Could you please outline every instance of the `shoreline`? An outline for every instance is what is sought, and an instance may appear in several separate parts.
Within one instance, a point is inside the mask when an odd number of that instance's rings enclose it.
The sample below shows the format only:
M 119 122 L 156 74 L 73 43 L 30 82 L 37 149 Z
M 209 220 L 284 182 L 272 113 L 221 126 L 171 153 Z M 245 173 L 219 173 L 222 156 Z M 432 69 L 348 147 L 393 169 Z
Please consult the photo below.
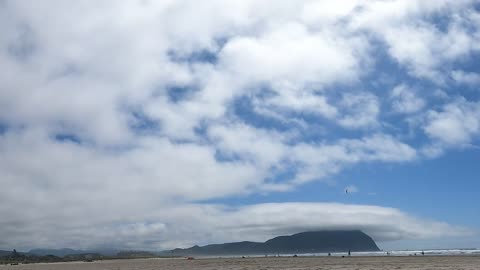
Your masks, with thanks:
M 95 260 L 91 262 L 83 261 L 69 261 L 47 262 L 35 262 L 26 264 L 19 262 L 18 265 L 50 265 L 73 264 L 89 264 L 113 262 L 134 261 L 165 261 L 169 260 L 176 261 L 191 261 L 200 260 L 204 261 L 209 260 L 237 260 L 241 261 L 252 260 L 275 260 L 273 259 L 284 260 L 288 259 L 297 260 L 307 259 L 330 260 L 358 260 L 379 259 L 398 258 L 419 259 L 426 258 L 424 259 L 439 258 L 480 258 L 480 253 L 478 254 L 454 254 L 432 255 L 419 255 L 415 256 L 397 255 L 388 255 L 380 256 L 376 255 L 366 256 L 354 256 L 356 255 L 348 256 L 324 256 L 306 255 L 298 254 L 298 257 L 284 255 L 276 256 L 221 256 L 193 256 L 193 260 L 187 260 L 188 256 L 182 257 L 156 257 L 134 258 L 118 258 Z M 0 267 L 11 266 L 10 264 L 0 264 Z

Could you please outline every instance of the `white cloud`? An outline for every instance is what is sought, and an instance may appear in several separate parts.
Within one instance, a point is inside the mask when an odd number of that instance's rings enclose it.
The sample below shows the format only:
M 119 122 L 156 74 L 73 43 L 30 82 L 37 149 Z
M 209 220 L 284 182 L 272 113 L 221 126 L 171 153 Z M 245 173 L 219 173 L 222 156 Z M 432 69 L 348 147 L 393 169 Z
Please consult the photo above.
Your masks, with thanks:
M 290 164 L 296 164 L 299 169 L 295 177 L 282 182 L 265 182 L 262 187 L 267 190 L 288 190 L 299 184 L 310 181 L 321 180 L 337 172 L 343 168 L 356 163 L 377 161 L 384 162 L 401 162 L 415 160 L 417 153 L 414 149 L 390 136 L 379 134 L 359 139 L 346 139 L 333 143 L 312 144 L 304 143 L 294 144 L 288 143 L 298 138 L 299 134 L 284 134 L 253 128 L 240 124 L 225 127 L 219 126 L 212 126 L 208 133 L 216 143 L 218 149 L 228 157 L 239 158 L 252 164 L 260 171 L 270 170 L 272 176 L 279 171 L 289 168 Z
M 288 87 L 280 88 L 282 89 L 277 88 L 275 96 L 267 98 L 263 101 L 258 102 L 258 98 L 256 103 L 258 109 L 266 111 L 280 111 L 281 114 L 284 111 L 290 111 L 298 113 L 303 112 L 310 113 L 324 117 L 328 119 L 332 119 L 336 117 L 338 113 L 338 109 L 330 104 L 325 96 L 307 91 L 303 91 L 296 89 L 292 89 Z
M 357 56 L 365 45 L 361 40 L 344 37 L 328 31 L 310 32 L 308 28 L 301 24 L 295 23 L 287 23 L 284 25 L 280 25 L 275 29 L 260 36 L 244 37 L 235 38 L 228 42 L 221 52 L 220 57 L 220 65 L 233 74 L 249 83 L 262 82 L 269 82 L 274 88 L 286 84 L 296 87 L 303 87 L 308 84 L 319 85 L 327 84 L 341 80 L 351 80 L 356 78 L 360 65 L 360 60 Z
M 395 112 L 402 113 L 413 113 L 417 112 L 422 109 L 425 105 L 425 101 L 421 98 L 417 96 L 415 92 L 410 88 L 405 85 L 399 85 L 391 90 L 392 107 Z
M 340 19 L 345 17 L 353 12 L 354 12 L 355 8 L 359 7 L 362 1 L 354 0 L 347 0 L 349 1 L 344 1 L 340 4 L 333 4 L 328 1 L 312 1 L 306 2 L 303 7 L 301 16 L 302 20 L 308 24 L 317 25 L 324 25 L 329 23 L 331 24 L 336 22 Z
M 241 240 L 264 241 L 272 237 L 304 231 L 338 229 L 361 229 L 380 243 L 394 240 L 440 238 L 448 236 L 463 236 L 472 234 L 469 230 L 439 222 L 419 219 L 393 208 L 364 205 L 351 205 L 332 203 L 270 203 L 231 208 L 220 205 L 193 204 L 177 206 L 169 204 L 153 205 L 148 208 L 148 212 L 135 212 L 123 209 L 124 217 L 120 223 L 108 221 L 110 207 L 103 205 L 101 207 L 93 205 L 89 211 L 81 212 L 79 216 L 67 213 L 73 209 L 65 206 L 63 214 L 55 209 L 46 208 L 41 216 L 30 216 L 22 218 L 17 214 L 7 223 L 3 218 L 0 222 L 2 226 L 1 236 L 4 243 L 16 242 L 18 249 L 31 246 L 51 247 L 66 246 L 81 248 L 108 246 L 114 246 L 127 249 L 136 248 L 160 250 L 178 247 L 188 247 L 198 244 L 220 243 Z M 20 228 L 14 224 L 25 221 L 29 222 Z M 45 230 L 45 226 L 53 226 L 56 230 Z M 59 219 L 64 220 L 60 224 L 53 221 Z M 148 222 L 139 222 L 134 219 L 148 220 Z M 88 222 L 85 221 L 85 216 L 89 216 Z
M 380 106 L 377 98 L 374 94 L 368 93 L 363 93 L 350 93 L 344 94 L 340 103 L 341 109 L 342 107 L 343 114 L 338 121 L 339 124 L 347 128 L 351 128 L 374 127 L 378 125 L 377 118 L 379 114 L 380 110 Z
M 320 179 L 335 173 L 347 166 L 362 162 L 401 162 L 410 161 L 416 159 L 417 154 L 415 149 L 389 136 L 381 134 L 372 135 L 374 136 L 358 139 L 347 139 L 341 140 L 336 144 L 321 144 L 317 145 L 301 144 L 294 147 L 290 158 L 300 161 L 303 166 L 293 181 L 297 184 Z
M 475 86 L 480 84 L 480 74 L 472 72 L 465 72 L 461 70 L 453 70 L 451 74 L 452 77 L 456 82 Z
M 480 133 L 480 104 L 471 102 L 470 102 L 463 99 L 447 104 L 439 111 L 433 110 L 429 111 L 427 122 L 424 128 L 427 135 L 448 145 L 456 145 L 461 146 L 470 143 L 473 138 Z
M 247 160 L 261 168 L 267 169 L 273 165 L 281 162 L 287 156 L 288 147 L 285 143 L 289 136 L 275 132 L 268 132 L 270 131 L 256 129 L 243 124 L 235 124 L 237 125 L 223 126 L 211 126 L 208 131 L 211 138 L 217 141 L 217 147 L 227 155 L 237 155 L 243 160 Z
M 421 78 L 426 78 L 440 84 L 445 82 L 442 69 L 453 61 L 467 57 L 478 50 L 479 27 L 475 20 L 475 12 L 465 10 L 465 7 L 470 5 L 472 1 L 371 1 L 364 5 L 356 14 L 351 21 L 350 26 L 354 29 L 367 29 L 380 39 L 386 42 L 390 56 L 394 59 L 412 75 Z M 448 13 L 451 19 L 443 30 L 434 22 L 426 21 L 425 18 Z M 477 33 L 473 35 L 470 31 Z
M 427 145 L 423 146 L 420 150 L 419 152 L 423 155 L 429 158 L 435 158 L 440 156 L 445 153 L 445 149 L 444 145 L 437 143 L 429 145 Z

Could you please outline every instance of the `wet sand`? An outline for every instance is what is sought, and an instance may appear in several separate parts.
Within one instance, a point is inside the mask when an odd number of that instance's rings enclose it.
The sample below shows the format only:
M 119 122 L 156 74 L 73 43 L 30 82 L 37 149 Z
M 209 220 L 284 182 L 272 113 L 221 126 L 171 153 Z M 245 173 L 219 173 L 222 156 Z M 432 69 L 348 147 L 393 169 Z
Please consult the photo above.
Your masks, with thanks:
M 288 269 L 305 270 L 309 269 L 318 270 L 370 270 L 411 269 L 480 270 L 480 256 L 439 256 L 393 257 L 389 257 L 349 257 L 345 258 L 337 257 L 283 257 L 277 258 L 273 257 L 265 258 L 231 258 L 203 259 L 187 260 L 182 258 L 172 259 L 147 259 L 115 260 L 88 262 L 55 263 L 45 264 L 34 264 L 11 266 L 0 266 L 1 270 L 13 269 L 22 270 L 58 270 L 62 269 L 85 270 L 151 270 L 155 269 L 170 270 L 186 270 L 190 269 L 219 270 L 223 269 L 230 270 L 247 270 Z

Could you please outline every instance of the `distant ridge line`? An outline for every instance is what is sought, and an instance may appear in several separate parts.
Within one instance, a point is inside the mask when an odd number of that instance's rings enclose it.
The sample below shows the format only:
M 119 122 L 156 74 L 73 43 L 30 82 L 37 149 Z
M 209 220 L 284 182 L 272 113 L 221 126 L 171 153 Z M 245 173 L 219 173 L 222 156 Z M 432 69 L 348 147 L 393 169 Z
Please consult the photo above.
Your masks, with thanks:
M 359 230 L 336 230 L 334 231 L 317 231 L 303 232 L 287 236 L 280 236 L 270 239 L 265 242 L 256 242 L 246 241 L 218 244 L 213 244 L 200 247 L 196 245 L 192 247 L 184 249 L 178 248 L 172 250 L 161 252 L 166 255 L 169 254 L 173 256 L 202 255 L 250 255 L 273 254 L 294 254 L 332 252 L 346 252 L 350 251 L 355 252 L 380 251 L 374 240 L 370 236 Z

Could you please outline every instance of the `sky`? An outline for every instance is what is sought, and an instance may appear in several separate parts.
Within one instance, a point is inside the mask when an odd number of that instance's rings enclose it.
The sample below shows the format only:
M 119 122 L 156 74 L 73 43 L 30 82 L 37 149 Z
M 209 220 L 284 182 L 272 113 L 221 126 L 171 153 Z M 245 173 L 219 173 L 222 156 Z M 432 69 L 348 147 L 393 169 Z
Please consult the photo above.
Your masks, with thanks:
M 366 232 L 384 249 L 480 247 L 479 183 L 480 165 L 480 1 L 456 0 L 374 0 L 370 1 L 246 0 L 160 0 L 53 1 L 0 0 L 0 249 L 63 248 L 105 248 L 157 250 L 242 240 L 263 241 L 275 236 L 315 230 L 356 229 Z

